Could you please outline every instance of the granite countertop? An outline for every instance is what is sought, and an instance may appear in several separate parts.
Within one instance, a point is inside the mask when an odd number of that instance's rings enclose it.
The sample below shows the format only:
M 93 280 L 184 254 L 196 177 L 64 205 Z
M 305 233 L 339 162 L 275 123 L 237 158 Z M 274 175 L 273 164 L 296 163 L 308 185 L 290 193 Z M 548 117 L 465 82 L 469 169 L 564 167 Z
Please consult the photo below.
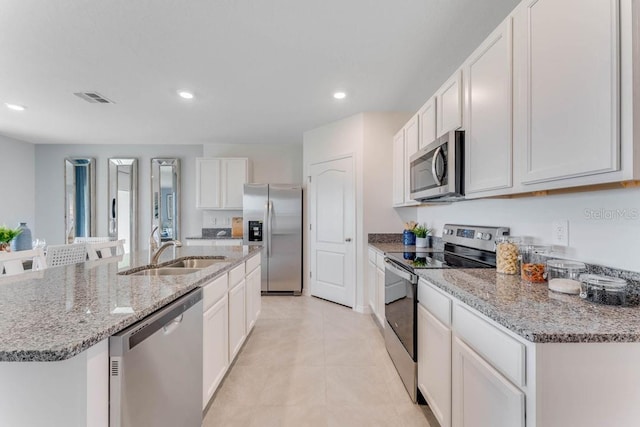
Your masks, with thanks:
M 238 246 L 210 247 L 185 247 L 165 250 L 160 259 L 160 265 L 178 258 L 191 257 L 226 256 L 226 260 L 194 273 L 175 276 L 143 276 L 117 275 L 120 272 L 148 264 L 148 252 L 144 251 L 111 260 L 101 260 L 60 267 L 0 278 L 0 361 L 58 361 L 70 358 L 143 318 L 192 290 L 207 283 L 211 280 L 239 264 L 261 249 L 260 247 Z
M 562 294 L 549 290 L 547 284 L 533 284 L 521 280 L 519 276 L 504 275 L 496 273 L 495 269 L 418 269 L 416 273 L 447 293 L 455 297 L 515 333 L 530 341 L 539 343 L 582 342 L 640 342 L 640 307 L 637 294 L 630 295 L 630 303 L 626 306 L 609 306 L 597 304 L 584 300 L 575 295 Z M 416 246 L 405 246 L 400 243 L 388 242 L 389 238 L 386 242 L 370 242 L 369 246 L 381 252 L 417 252 Z M 437 250 L 420 248 L 420 252 L 427 252 Z

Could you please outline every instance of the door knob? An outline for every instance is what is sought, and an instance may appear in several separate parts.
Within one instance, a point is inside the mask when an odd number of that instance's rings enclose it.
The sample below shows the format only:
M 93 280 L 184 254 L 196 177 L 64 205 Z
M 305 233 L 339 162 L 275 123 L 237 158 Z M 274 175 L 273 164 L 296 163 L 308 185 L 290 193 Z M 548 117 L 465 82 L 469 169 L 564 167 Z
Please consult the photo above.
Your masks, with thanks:
M 353 240 L 351 238 L 347 238 L 346 237 L 345 242 L 350 242 Z

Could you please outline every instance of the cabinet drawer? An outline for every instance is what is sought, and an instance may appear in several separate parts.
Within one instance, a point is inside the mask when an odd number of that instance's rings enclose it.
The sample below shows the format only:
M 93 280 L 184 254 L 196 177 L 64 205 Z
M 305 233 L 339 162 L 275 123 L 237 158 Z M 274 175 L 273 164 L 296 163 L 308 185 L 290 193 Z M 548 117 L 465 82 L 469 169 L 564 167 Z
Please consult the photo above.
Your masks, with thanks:
M 242 280 L 244 279 L 245 273 L 245 263 L 243 263 L 229 271 L 229 287 L 232 288 Z
M 376 264 L 378 268 L 384 270 L 385 268 L 385 266 L 384 255 L 380 253 L 376 253 Z
M 247 260 L 245 264 L 246 266 L 246 272 L 249 273 L 253 271 L 254 269 L 260 265 L 260 253 L 259 253 L 248 260 Z
M 525 345 L 505 333 L 479 316 L 460 305 L 454 303 L 453 310 L 453 323 L 455 333 L 497 369 L 518 386 L 525 386 L 525 360 L 526 350 Z
M 423 279 L 420 279 L 418 285 L 418 302 L 428 310 L 429 312 L 446 326 L 451 326 L 451 299 L 445 295 L 445 294 Z
M 223 275 L 215 279 L 207 284 L 203 287 L 203 311 L 205 312 L 217 302 L 219 301 L 221 297 L 225 295 L 228 289 L 228 279 L 227 274 L 223 274 Z
M 369 248 L 368 251 L 368 257 L 369 261 L 373 262 L 374 264 L 376 261 L 376 251 L 373 249 Z

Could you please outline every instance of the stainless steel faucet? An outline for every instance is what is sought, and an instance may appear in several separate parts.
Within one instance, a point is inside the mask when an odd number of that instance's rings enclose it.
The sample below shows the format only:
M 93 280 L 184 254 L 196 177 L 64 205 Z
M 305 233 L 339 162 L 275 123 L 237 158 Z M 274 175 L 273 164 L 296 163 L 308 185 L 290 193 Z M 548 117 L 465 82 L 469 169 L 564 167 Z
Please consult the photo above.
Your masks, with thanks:
M 182 247 L 182 243 L 178 240 L 171 240 L 169 241 L 168 241 L 163 244 L 153 252 L 150 263 L 152 265 L 156 265 L 158 262 L 160 256 L 164 250 L 171 246 L 176 247 Z
M 158 241 L 160 239 L 156 239 L 154 235 L 158 229 L 158 226 L 155 226 L 152 230 L 152 231 L 149 237 L 149 250 L 150 256 L 158 250 L 159 245 Z

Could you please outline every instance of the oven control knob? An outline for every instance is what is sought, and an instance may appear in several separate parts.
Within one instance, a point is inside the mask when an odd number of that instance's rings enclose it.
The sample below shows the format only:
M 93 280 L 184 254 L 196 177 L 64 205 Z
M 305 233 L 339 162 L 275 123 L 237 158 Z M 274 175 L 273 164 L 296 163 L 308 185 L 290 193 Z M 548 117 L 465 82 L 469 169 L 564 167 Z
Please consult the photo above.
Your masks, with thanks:
M 485 233 L 482 238 L 484 240 L 491 240 L 492 236 L 490 233 Z
M 483 233 L 477 233 L 475 237 L 477 239 L 483 239 L 484 236 Z
M 444 230 L 443 228 L 443 235 L 448 235 L 450 230 L 445 228 Z

